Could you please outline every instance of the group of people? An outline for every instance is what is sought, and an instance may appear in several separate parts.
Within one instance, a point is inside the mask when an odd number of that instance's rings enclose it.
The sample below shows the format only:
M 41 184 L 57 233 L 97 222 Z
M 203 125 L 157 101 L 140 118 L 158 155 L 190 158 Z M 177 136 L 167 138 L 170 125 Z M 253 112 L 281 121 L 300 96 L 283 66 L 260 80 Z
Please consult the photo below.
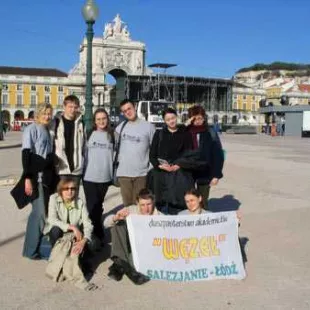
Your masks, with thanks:
M 120 103 L 120 110 L 126 119 L 113 130 L 106 110 L 100 107 L 94 112 L 93 127 L 90 132 L 86 132 L 80 111 L 80 100 L 74 95 L 69 95 L 64 100 L 63 114 L 53 117 L 53 107 L 49 104 L 40 104 L 37 109 L 34 123 L 28 126 L 23 133 L 22 156 L 24 189 L 25 195 L 32 197 L 32 210 L 28 219 L 23 251 L 23 256 L 33 259 L 40 259 L 39 250 L 43 235 L 48 235 L 52 247 L 67 233 L 73 234 L 75 240 L 71 253 L 80 256 L 82 265 L 85 252 L 89 252 L 89 246 L 95 239 L 100 246 L 104 246 L 104 228 L 111 228 L 112 245 L 111 258 L 113 263 L 109 270 L 109 277 L 119 281 L 125 273 L 135 284 L 142 284 L 148 280 L 145 276 L 137 272 L 133 265 L 128 234 L 125 219 L 130 214 L 152 215 L 163 214 L 173 215 L 178 214 L 198 214 L 206 212 L 210 186 L 216 186 L 221 177 L 224 160 L 222 146 L 217 134 L 210 129 L 205 121 L 205 110 L 200 106 L 193 106 L 188 110 L 189 120 L 183 125 L 177 124 L 177 112 L 172 108 L 167 108 L 162 113 L 165 126 L 160 130 L 156 130 L 153 124 L 138 118 L 133 101 L 126 99 Z M 119 185 L 124 208 L 108 216 L 102 221 L 104 199 L 110 185 L 115 184 L 116 180 Z M 83 185 L 85 200 L 79 197 L 79 185 Z

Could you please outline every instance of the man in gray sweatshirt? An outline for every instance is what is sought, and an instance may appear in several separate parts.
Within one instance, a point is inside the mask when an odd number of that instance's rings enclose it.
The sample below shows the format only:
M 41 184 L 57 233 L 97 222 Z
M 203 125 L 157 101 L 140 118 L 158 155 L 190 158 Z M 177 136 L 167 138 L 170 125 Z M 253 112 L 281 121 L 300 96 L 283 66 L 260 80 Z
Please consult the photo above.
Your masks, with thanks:
M 116 129 L 116 135 L 117 139 L 120 139 L 120 147 L 118 159 L 119 164 L 117 170 L 117 175 L 119 182 L 124 206 L 128 206 L 134 204 L 137 196 L 140 190 L 146 187 L 146 178 L 149 168 L 149 151 L 155 130 L 155 126 L 144 120 L 138 119 L 134 104 L 134 103 L 127 98 L 120 103 L 120 108 L 126 119 L 128 121 L 124 126 L 124 123 L 119 124 Z

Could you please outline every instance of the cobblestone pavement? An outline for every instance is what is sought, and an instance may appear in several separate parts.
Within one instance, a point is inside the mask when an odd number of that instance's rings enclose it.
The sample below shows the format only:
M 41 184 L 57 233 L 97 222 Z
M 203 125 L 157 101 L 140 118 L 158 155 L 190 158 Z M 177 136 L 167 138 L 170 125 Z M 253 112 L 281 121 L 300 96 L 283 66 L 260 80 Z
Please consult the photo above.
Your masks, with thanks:
M 128 279 L 118 283 L 109 280 L 106 275 L 110 262 L 107 258 L 109 247 L 99 254 L 99 265 L 92 280 L 102 288 L 98 291 L 89 293 L 83 292 L 66 283 L 55 284 L 44 276 L 46 261 L 31 261 L 21 257 L 23 238 L 29 207 L 21 211 L 16 209 L 9 195 L 10 186 L 0 186 L 0 292 L 0 309 L 111 309 L 248 309 L 310 309 L 310 274 L 309 261 L 310 247 L 309 238 L 310 200 L 310 140 L 259 136 L 238 136 L 228 135 L 222 137 L 224 147 L 228 153 L 224 171 L 225 177 L 216 188 L 211 191 L 210 207 L 227 209 L 240 206 L 242 217 L 240 236 L 248 238 L 247 250 L 248 262 L 246 266 L 248 277 L 243 281 L 215 281 L 184 284 L 180 284 L 152 281 L 141 287 L 134 286 Z M 0 179 L 4 179 L 8 176 L 17 176 L 20 172 L 20 149 L 0 149 L 0 158 L 1 162 Z M 107 212 L 120 203 L 119 191 L 111 188 L 104 207 Z

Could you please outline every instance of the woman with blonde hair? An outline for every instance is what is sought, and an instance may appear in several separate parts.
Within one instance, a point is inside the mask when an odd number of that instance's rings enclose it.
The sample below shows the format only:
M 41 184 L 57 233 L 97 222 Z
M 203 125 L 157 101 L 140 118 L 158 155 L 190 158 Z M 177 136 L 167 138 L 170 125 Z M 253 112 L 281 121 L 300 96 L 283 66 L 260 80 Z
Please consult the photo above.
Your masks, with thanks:
M 22 159 L 24 187 L 25 195 L 33 197 L 32 204 L 32 210 L 28 218 L 23 251 L 23 256 L 32 259 L 40 259 L 39 248 L 44 228 L 48 204 L 49 194 L 49 187 L 52 181 L 53 161 L 53 143 L 49 133 L 49 126 L 52 119 L 53 109 L 49 103 L 38 104 L 35 115 L 35 122 L 27 126 L 23 132 L 22 145 Z
M 57 186 L 57 193 L 52 196 L 49 203 L 49 212 L 48 216 L 49 232 L 49 237 L 52 248 L 59 239 L 67 232 L 73 232 L 75 239 L 74 245 L 72 251 L 75 254 L 80 255 L 84 250 L 86 243 L 90 241 L 93 229 L 93 226 L 89 218 L 87 209 L 83 200 L 78 197 L 78 185 L 74 178 L 70 177 L 60 180 Z

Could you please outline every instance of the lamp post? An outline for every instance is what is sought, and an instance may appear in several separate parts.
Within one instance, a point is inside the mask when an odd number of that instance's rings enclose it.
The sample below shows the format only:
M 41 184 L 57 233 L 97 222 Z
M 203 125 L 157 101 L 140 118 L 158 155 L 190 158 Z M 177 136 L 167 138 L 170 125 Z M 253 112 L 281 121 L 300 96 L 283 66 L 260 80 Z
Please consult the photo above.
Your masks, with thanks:
M 87 132 L 91 130 L 92 126 L 92 118 L 93 114 L 92 109 L 93 104 L 92 103 L 92 43 L 94 34 L 93 27 L 95 21 L 99 14 L 99 10 L 97 6 L 93 0 L 87 0 L 87 1 L 82 10 L 82 14 L 87 25 L 86 38 L 87 36 L 87 45 L 86 80 L 86 87 L 85 100 L 86 98 L 85 106 L 84 121 Z
M 0 141 L 4 140 L 3 131 L 3 127 L 2 112 L 2 85 L 0 82 Z

